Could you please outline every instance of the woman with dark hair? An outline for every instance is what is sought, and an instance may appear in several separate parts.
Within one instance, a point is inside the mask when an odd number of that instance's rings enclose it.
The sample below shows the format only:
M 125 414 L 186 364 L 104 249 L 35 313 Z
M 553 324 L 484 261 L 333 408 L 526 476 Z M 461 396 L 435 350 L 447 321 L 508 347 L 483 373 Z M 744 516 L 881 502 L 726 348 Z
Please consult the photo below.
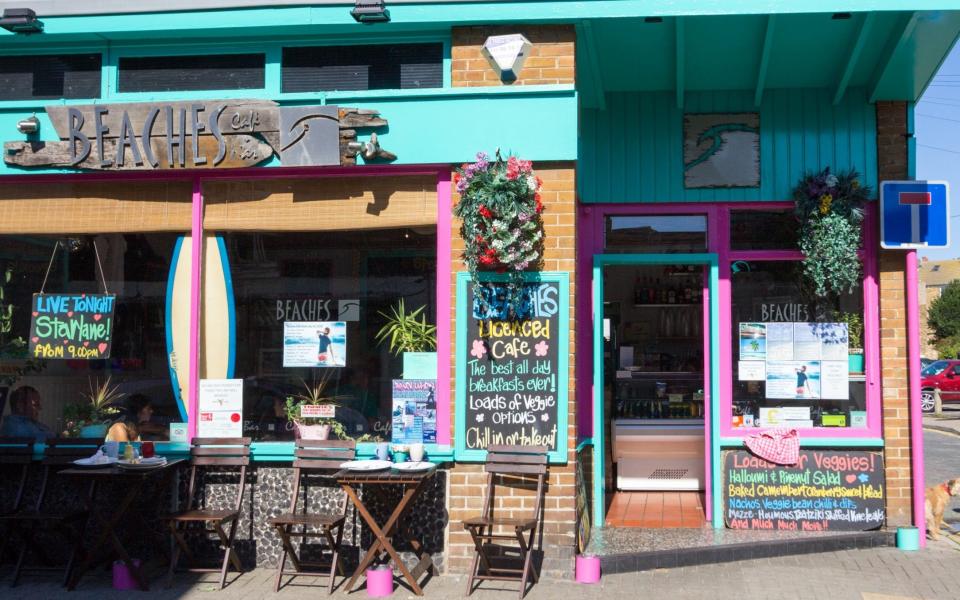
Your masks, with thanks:
M 106 436 L 106 441 L 128 442 L 135 441 L 140 441 L 142 434 L 151 431 L 150 421 L 154 411 L 151 400 L 143 394 L 134 394 L 128 398 L 120 418 L 111 425 Z

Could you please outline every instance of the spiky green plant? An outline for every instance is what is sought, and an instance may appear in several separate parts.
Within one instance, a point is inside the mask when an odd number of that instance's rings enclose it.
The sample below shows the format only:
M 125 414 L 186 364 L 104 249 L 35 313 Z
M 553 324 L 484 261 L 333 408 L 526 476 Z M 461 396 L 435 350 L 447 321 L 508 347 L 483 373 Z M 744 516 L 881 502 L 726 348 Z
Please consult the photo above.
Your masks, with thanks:
M 436 326 L 429 324 L 424 313 L 427 306 L 422 306 L 407 313 L 404 300 L 400 298 L 396 305 L 390 308 L 390 313 L 378 312 L 387 321 L 376 335 L 376 340 L 381 344 L 387 343 L 390 351 L 396 355 L 406 352 L 420 352 L 436 350 Z

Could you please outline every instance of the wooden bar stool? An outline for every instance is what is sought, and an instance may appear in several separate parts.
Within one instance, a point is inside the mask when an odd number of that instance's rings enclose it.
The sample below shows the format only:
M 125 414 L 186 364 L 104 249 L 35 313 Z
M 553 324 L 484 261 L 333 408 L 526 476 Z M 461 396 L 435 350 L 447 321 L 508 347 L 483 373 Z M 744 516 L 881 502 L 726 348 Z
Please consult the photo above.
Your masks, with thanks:
M 470 534 L 475 546 L 475 554 L 468 582 L 467 596 L 473 592 L 475 580 L 520 581 L 519 596 L 522 600 L 526 592 L 528 577 L 532 576 L 535 583 L 539 579 L 532 562 L 533 553 L 538 544 L 547 471 L 547 446 L 492 445 L 487 450 L 485 469 L 487 473 L 487 486 L 482 515 L 464 521 L 464 527 Z M 497 479 L 523 480 L 531 476 L 536 476 L 537 486 L 534 510 L 530 517 L 499 517 L 495 514 L 493 500 Z M 517 557 L 506 554 L 514 551 L 518 553 Z M 523 567 L 515 566 L 519 560 Z M 509 542 L 518 543 L 514 547 Z
M 243 572 L 243 567 L 233 547 L 238 522 L 243 502 L 246 473 L 249 460 L 251 438 L 239 438 L 196 438 L 192 441 L 188 493 L 188 502 L 186 510 L 166 517 L 171 534 L 176 544 L 173 550 L 168 573 L 168 586 L 172 583 L 181 551 L 192 565 L 185 570 L 192 572 L 220 572 L 220 589 L 224 588 L 230 564 L 239 572 Z M 224 509 L 195 508 L 195 488 L 198 469 L 207 467 L 239 468 L 236 499 L 232 508 Z M 187 533 L 217 534 L 224 553 L 221 566 L 217 568 L 197 566 L 193 554 L 186 542 Z M 228 533 L 223 529 L 228 523 L 230 527 Z M 200 526 L 191 529 L 191 524 Z
M 332 593 L 334 588 L 334 577 L 337 572 L 345 576 L 339 553 L 346 515 L 347 499 L 345 494 L 334 511 L 315 513 L 308 513 L 308 500 L 309 484 L 318 478 L 323 484 L 332 481 L 331 476 L 339 471 L 342 463 L 355 458 L 355 442 L 351 440 L 300 440 L 296 441 L 292 493 L 289 511 L 267 521 L 276 528 L 282 542 L 283 552 L 277 573 L 274 591 L 279 591 L 283 576 L 329 576 L 328 593 Z M 330 562 L 320 561 L 309 562 L 301 559 L 302 551 L 298 554 L 291 541 L 291 536 L 301 537 L 304 545 L 310 537 L 326 540 L 326 551 L 330 552 Z M 297 510 L 301 486 L 304 491 L 304 501 L 299 512 Z M 288 556 L 294 570 L 285 570 Z M 325 574 L 321 569 L 329 569 Z

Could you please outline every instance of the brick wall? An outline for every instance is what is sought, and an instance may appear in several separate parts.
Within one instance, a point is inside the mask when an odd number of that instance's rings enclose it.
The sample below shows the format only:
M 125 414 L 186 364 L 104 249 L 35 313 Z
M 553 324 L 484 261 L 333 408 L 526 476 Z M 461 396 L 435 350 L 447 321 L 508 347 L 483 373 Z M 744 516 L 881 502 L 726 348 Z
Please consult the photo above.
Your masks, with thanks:
M 515 26 L 493 27 L 485 26 L 452 28 L 452 83 L 454 87 L 514 85 L 571 84 L 575 83 L 575 32 L 573 26 Z M 482 45 L 488 36 L 509 34 L 522 33 L 532 43 L 532 49 L 516 81 L 504 83 L 481 54 Z
M 575 546 L 575 520 L 576 516 L 575 491 L 575 360 L 574 351 L 576 327 L 574 322 L 575 272 L 575 163 L 534 163 L 534 169 L 543 182 L 541 197 L 544 204 L 545 245 L 543 271 L 567 271 L 570 277 L 569 344 L 568 352 L 569 368 L 569 393 L 567 441 L 569 449 L 567 465 L 551 465 L 548 490 L 545 502 L 543 536 L 544 559 L 542 573 L 550 577 L 568 577 L 572 571 Z M 450 471 L 449 514 L 447 541 L 448 571 L 463 573 L 469 570 L 473 554 L 471 539 L 460 523 L 465 517 L 477 515 L 482 506 L 486 477 L 481 465 L 459 463 Z M 513 487 L 496 496 L 495 509 L 505 516 L 525 517 L 533 513 L 533 490 Z M 454 297 L 456 273 L 465 270 L 460 257 L 463 250 L 459 221 L 454 219 L 452 237 L 452 276 L 449 293 Z M 451 365 L 451 382 L 455 386 L 455 365 Z M 451 355 L 456 356 L 456 339 L 452 339 Z M 452 423 L 452 435 L 456 436 L 456 423 Z M 455 390 L 451 390 L 451 399 L 455 399 Z M 451 323 L 452 331 L 456 331 L 455 323 Z M 454 203 L 460 199 L 454 194 Z M 456 413 L 451 405 L 451 415 Z
M 911 519 L 911 487 L 909 401 L 907 371 L 906 300 L 905 291 L 904 253 L 896 251 L 880 251 L 879 263 L 880 326 L 881 330 L 880 342 L 883 398 L 883 432 L 885 440 L 885 454 L 887 493 L 887 519 L 890 526 L 910 525 Z M 902 102 L 876 102 L 877 126 L 878 167 L 880 180 L 900 180 L 907 179 L 906 104 Z

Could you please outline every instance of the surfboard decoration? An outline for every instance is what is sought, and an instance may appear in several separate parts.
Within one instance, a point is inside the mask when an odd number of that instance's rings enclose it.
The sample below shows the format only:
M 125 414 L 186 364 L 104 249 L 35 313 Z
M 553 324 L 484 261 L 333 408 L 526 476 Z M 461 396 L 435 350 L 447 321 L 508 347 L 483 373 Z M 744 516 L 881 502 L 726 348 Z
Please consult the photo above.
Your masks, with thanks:
M 223 237 L 205 236 L 202 271 L 203 285 L 199 367 L 199 378 L 204 379 L 233 379 L 236 354 L 235 305 L 229 262 Z M 183 422 L 187 422 L 189 413 L 188 401 L 192 384 L 189 371 L 190 342 L 191 272 L 192 240 L 190 236 L 181 236 L 176 243 L 168 281 L 166 311 L 166 339 L 171 382 Z

